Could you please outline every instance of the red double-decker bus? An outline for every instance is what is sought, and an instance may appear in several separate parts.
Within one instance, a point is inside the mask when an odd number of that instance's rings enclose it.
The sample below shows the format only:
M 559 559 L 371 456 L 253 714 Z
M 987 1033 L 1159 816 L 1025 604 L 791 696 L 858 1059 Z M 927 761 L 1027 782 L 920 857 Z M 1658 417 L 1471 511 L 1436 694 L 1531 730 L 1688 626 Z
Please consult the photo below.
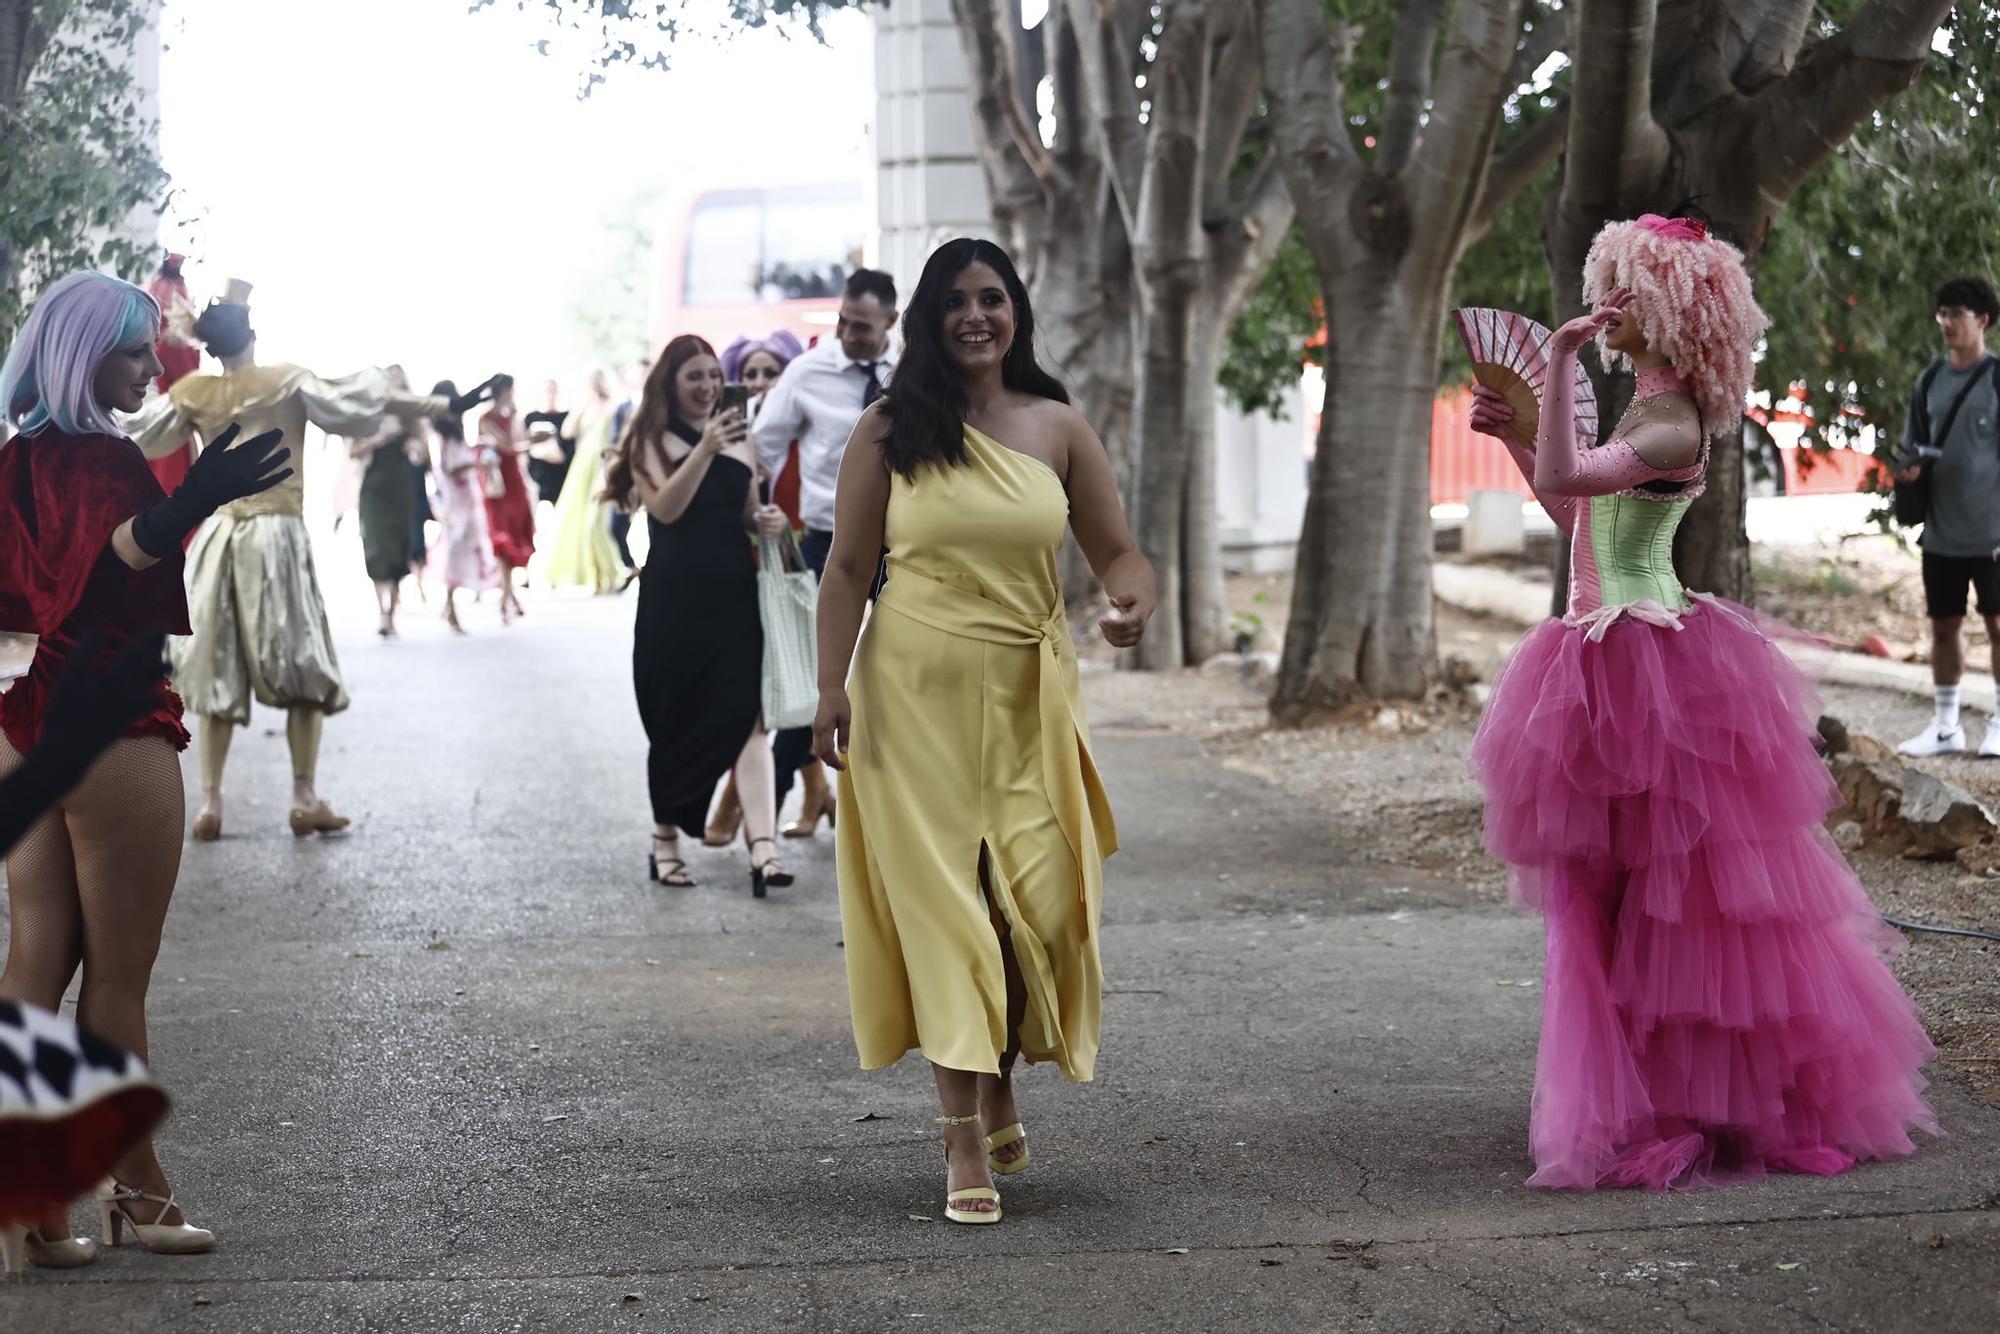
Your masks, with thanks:
M 721 348 L 740 335 L 759 337 L 781 327 L 793 331 L 805 344 L 833 330 L 845 277 L 862 263 L 867 220 L 862 186 L 858 181 L 708 189 L 676 199 L 654 245 L 655 285 L 647 327 L 655 350 L 677 334 L 695 332 Z

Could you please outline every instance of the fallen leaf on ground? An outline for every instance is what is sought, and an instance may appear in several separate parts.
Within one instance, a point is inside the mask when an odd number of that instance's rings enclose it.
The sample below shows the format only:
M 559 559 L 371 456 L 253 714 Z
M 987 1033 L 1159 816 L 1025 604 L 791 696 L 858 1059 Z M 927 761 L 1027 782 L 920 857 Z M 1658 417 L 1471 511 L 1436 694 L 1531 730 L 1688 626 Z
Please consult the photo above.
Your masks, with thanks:
M 906 1217 L 909 1221 L 926 1222 L 935 1221 L 932 1217 L 923 1215 L 913 1214 L 907 1214 Z
M 556 1115 L 547 1116 L 542 1119 L 542 1124 L 546 1125 L 564 1121 L 569 1119 L 567 1114 L 554 1114 Z
M 635 1303 L 642 1302 L 643 1298 L 641 1294 L 634 1292 L 629 1292 L 623 1295 L 622 1301 L 625 1303 Z
M 1777 1264 L 1776 1268 L 1781 1271 L 1788 1271 L 1795 1270 L 1801 1267 L 1802 1262 L 1783 1262 Z
M 451 950 L 453 947 L 449 941 L 440 939 L 432 941 L 425 946 L 426 951 L 434 952 Z
M 889 1119 L 885 1116 L 870 1112 L 854 1118 L 856 1123 L 884 1120 Z
M 1190 1254 L 1189 1248 L 1169 1248 L 1163 1252 L 1172 1255 L 1185 1255 Z

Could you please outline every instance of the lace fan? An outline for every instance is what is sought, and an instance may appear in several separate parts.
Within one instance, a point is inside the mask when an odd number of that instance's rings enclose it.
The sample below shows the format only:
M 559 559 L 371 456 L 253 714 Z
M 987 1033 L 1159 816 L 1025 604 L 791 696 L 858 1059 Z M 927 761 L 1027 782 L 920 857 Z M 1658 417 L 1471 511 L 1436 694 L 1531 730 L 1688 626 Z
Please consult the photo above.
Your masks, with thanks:
M 1476 381 L 1503 394 L 1514 416 L 1504 429 L 1515 442 L 1530 450 L 1534 448 L 1540 417 L 1542 393 L 1549 365 L 1547 347 L 1552 331 L 1525 316 L 1493 308 L 1460 308 L 1453 312 L 1454 323 L 1470 357 Z M 1575 403 L 1578 449 L 1593 448 L 1598 442 L 1598 409 L 1593 385 L 1579 360 L 1576 369 Z

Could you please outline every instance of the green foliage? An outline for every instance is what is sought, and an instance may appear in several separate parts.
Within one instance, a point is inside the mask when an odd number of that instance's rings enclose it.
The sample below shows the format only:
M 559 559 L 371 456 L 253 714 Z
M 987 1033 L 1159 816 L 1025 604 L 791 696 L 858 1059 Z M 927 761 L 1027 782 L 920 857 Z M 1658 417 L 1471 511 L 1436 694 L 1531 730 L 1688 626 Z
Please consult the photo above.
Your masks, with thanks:
M 612 208 L 604 219 L 599 244 L 593 248 L 589 267 L 573 277 L 568 315 L 575 353 L 584 360 L 622 375 L 635 362 L 650 356 L 647 337 L 650 259 L 663 193 L 656 190 L 633 195 Z
M 788 24 L 804 28 L 815 40 L 824 40 L 823 23 L 829 15 L 842 10 L 858 10 L 887 4 L 889 0 L 471 0 L 470 13 L 511 3 L 517 11 L 539 13 L 564 34 L 589 45 L 589 64 L 580 74 L 579 97 L 587 97 L 619 65 L 634 65 L 643 69 L 666 70 L 670 49 L 680 38 L 715 37 L 732 30 Z M 551 44 L 544 39 L 538 45 L 545 54 Z
M 1969 273 L 2000 280 L 2000 218 L 1992 188 L 1993 166 L 2000 152 L 2000 3 L 1960 4 L 1947 21 L 1949 52 L 1934 53 L 1917 84 L 1864 125 L 1798 192 L 1775 223 L 1757 275 L 1760 298 L 1773 320 L 1758 379 L 1776 395 L 1801 382 L 1816 423 L 1830 423 L 1853 411 L 1884 428 L 1883 447 L 1895 449 L 1916 378 L 1941 348 L 1933 314 L 1933 293 L 1944 279 Z
M 53 278 L 73 269 L 96 267 L 136 280 L 151 271 L 158 256 L 149 237 L 134 238 L 128 230 L 137 211 L 165 211 L 168 179 L 152 148 L 153 126 L 140 118 L 132 76 L 116 58 L 132 48 L 145 24 L 139 0 L 0 0 L 0 22 L 38 28 L 57 35 L 38 51 L 32 42 L 24 53 L 29 69 L 0 71 L 0 113 L 0 302 L 0 330 L 12 334 L 33 294 Z
M 1283 420 L 1288 396 L 1297 385 L 1303 364 L 1319 364 L 1322 351 L 1316 340 L 1321 326 L 1319 284 L 1312 257 L 1299 231 L 1294 227 L 1228 335 L 1218 384 L 1227 399 L 1244 413 L 1262 412 Z

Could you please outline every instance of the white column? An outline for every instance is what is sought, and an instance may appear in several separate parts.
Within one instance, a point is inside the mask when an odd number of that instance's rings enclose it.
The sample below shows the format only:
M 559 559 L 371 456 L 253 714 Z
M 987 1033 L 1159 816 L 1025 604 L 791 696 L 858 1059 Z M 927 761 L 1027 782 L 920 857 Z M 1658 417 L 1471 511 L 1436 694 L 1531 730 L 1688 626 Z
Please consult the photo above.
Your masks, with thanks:
M 875 262 L 894 276 L 902 292 L 913 287 L 929 252 L 942 241 L 958 235 L 991 233 L 991 214 L 985 179 L 975 148 L 969 80 L 949 0 L 891 0 L 887 6 L 874 12 L 876 107 L 874 133 Z

